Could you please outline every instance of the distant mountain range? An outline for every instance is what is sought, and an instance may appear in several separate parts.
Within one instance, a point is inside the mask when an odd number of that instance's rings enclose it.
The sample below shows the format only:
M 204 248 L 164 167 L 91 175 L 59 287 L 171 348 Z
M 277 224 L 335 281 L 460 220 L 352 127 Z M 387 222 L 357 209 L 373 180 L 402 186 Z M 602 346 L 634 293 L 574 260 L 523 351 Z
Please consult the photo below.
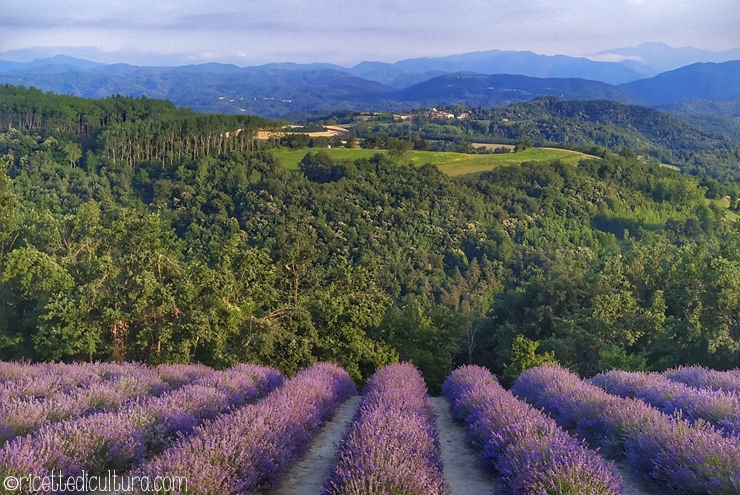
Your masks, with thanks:
M 538 97 L 551 96 L 571 100 L 588 100 L 605 99 L 629 103 L 640 103 L 637 98 L 615 86 L 603 82 L 574 78 L 539 78 L 520 75 L 503 74 L 487 75 L 468 73 L 456 73 L 436 77 L 424 82 L 412 86 L 396 93 L 396 99 L 418 103 L 422 106 L 453 105 L 462 101 L 471 106 L 483 106 L 490 107 L 506 105 L 512 103 L 531 100 Z
M 605 59 L 620 60 L 622 64 L 632 68 L 645 77 L 651 77 L 659 73 L 702 62 L 710 62 L 719 63 L 734 60 L 740 60 L 740 48 L 716 52 L 689 47 L 674 48 L 664 43 L 648 42 L 635 47 L 626 47 L 599 52 L 596 56 Z
M 364 62 L 350 68 L 329 64 L 294 64 L 284 63 L 242 68 L 232 65 L 214 63 L 176 67 L 142 67 L 124 64 L 107 65 L 61 55 L 26 63 L 0 61 L 0 83 L 36 87 L 45 91 L 99 98 L 117 94 L 135 97 L 144 96 L 171 100 L 178 105 L 206 112 L 259 114 L 263 116 L 300 118 L 345 109 L 385 111 L 399 111 L 421 106 L 437 106 L 462 103 L 472 106 L 499 106 L 552 95 L 565 100 L 604 99 L 665 108 L 683 114 L 717 114 L 730 119 L 739 106 L 727 102 L 740 101 L 740 61 L 697 63 L 644 78 L 645 74 L 655 73 L 658 62 L 665 66 L 702 57 L 718 59 L 735 55 L 735 51 L 717 53 L 691 49 L 675 49 L 659 44 L 644 44 L 637 48 L 613 50 L 602 55 L 606 57 L 629 57 L 621 62 L 600 62 L 582 58 L 537 55 L 531 52 L 488 51 L 434 58 L 410 59 L 394 63 Z
M 643 77 L 642 72 L 621 63 L 602 62 L 562 55 L 550 56 L 540 55 L 527 51 L 518 52 L 493 50 L 491 51 L 470 53 L 445 57 L 409 59 L 394 63 L 363 62 L 348 70 L 355 76 L 377 81 L 396 88 L 403 88 L 439 75 L 461 72 L 469 72 L 489 75 L 496 74 L 512 74 L 543 78 L 581 78 L 617 84 L 632 81 Z
M 657 104 L 676 103 L 684 100 L 697 99 L 720 101 L 740 100 L 740 60 L 721 63 L 699 63 L 662 73 L 652 78 L 634 81 L 620 86 L 620 88 L 651 104 Z

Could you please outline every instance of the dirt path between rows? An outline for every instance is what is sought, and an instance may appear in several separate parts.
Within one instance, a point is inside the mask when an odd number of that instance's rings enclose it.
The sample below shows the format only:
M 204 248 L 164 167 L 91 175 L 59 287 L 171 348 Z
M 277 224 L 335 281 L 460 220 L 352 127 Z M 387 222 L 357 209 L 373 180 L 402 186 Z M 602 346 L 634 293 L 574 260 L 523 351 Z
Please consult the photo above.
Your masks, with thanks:
M 477 450 L 469 444 L 464 427 L 455 421 L 452 417 L 447 399 L 443 397 L 431 397 L 432 409 L 435 416 L 439 436 L 441 455 L 444 468 L 443 476 L 450 488 L 449 495 L 494 495 L 501 492 L 494 477 L 487 471 L 480 460 Z M 338 451 L 341 440 L 358 407 L 361 397 L 357 396 L 349 399 L 340 406 L 332 420 L 326 423 L 321 431 L 312 442 L 310 448 L 284 476 L 277 487 L 262 492 L 262 495 L 319 495 L 324 480 L 328 477 L 338 461 Z M 622 476 L 626 495 L 657 495 L 655 488 L 633 476 L 624 461 L 614 462 L 614 469 Z
M 267 495 L 318 495 L 321 490 L 322 483 L 331 473 L 338 461 L 339 444 L 358 407 L 361 397 L 355 396 L 344 402 L 336 412 L 332 420 L 326 423 L 321 431 L 312 442 L 309 449 L 283 477 L 279 486 L 263 493 Z
M 433 411 L 436 417 L 442 460 L 444 468 L 443 475 L 450 488 L 450 495 L 490 495 L 496 492 L 496 484 L 493 476 L 483 466 L 475 449 L 469 444 L 464 427 L 453 420 L 448 400 L 443 397 L 432 397 Z
M 621 475 L 624 486 L 624 495 L 659 495 L 660 492 L 655 487 L 651 487 L 649 484 L 633 475 L 630 471 L 628 465 L 623 461 L 618 461 L 613 464 L 616 471 Z

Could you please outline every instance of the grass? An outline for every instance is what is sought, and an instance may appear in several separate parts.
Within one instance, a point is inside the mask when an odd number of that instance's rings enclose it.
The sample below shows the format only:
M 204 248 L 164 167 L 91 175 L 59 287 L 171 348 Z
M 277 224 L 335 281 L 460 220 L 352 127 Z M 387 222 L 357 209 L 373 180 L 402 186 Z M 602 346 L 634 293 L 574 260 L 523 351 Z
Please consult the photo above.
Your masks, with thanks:
M 725 197 L 726 198 L 712 199 L 706 199 L 707 204 L 714 204 L 722 210 L 724 211 L 725 217 L 728 221 L 734 222 L 740 219 L 740 215 L 733 211 L 729 209 L 730 205 L 729 199 Z
M 547 163 L 558 160 L 574 164 L 583 159 L 595 157 L 578 152 L 551 148 L 532 148 L 522 152 L 502 154 L 468 154 L 452 152 L 410 151 L 407 160 L 417 165 L 434 164 L 443 172 L 451 176 L 472 174 L 490 170 L 498 166 L 520 164 L 524 162 L 543 162 Z M 333 148 L 324 150 L 336 161 L 369 158 L 378 153 L 386 153 L 382 150 Z M 276 157 L 290 170 L 297 170 L 299 163 L 306 153 L 315 153 L 318 149 L 305 148 L 298 150 L 292 150 L 282 149 L 273 151 Z

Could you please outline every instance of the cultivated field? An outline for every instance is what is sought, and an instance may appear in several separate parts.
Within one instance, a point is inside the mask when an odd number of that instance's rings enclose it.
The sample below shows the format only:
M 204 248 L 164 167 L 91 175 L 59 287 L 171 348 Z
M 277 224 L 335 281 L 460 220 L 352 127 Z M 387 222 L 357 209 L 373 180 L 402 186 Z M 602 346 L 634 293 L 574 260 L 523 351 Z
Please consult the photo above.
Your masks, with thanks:
M 699 367 L 673 369 L 661 374 L 610 372 L 587 381 L 552 363 L 523 373 L 508 392 L 487 369 L 477 366 L 458 367 L 444 382 L 442 398 L 430 399 L 421 373 L 410 363 L 395 363 L 380 369 L 366 383 L 360 399 L 347 371 L 332 363 L 317 363 L 289 379 L 273 368 L 244 364 L 220 372 L 200 365 L 165 365 L 154 368 L 133 364 L 29 364 L 0 362 L 0 432 L 0 493 L 36 493 L 29 480 L 42 480 L 53 472 L 56 484 L 44 492 L 63 493 L 62 480 L 110 482 L 105 473 L 116 472 L 118 480 L 137 479 L 125 492 L 190 493 L 194 494 L 351 495 L 398 493 L 413 495 L 481 495 L 490 493 L 635 495 L 642 494 L 736 494 L 740 485 L 739 411 L 740 371 L 718 372 Z M 63 404 L 75 404 L 66 417 L 44 414 Z
M 595 157 L 578 152 L 551 148 L 532 148 L 518 153 L 496 154 L 470 154 L 451 152 L 440 152 L 412 150 L 408 154 L 407 160 L 417 165 L 434 164 L 443 172 L 451 176 L 479 173 L 493 168 L 497 166 L 519 164 L 525 162 L 550 162 L 558 160 L 567 163 L 576 163 L 581 160 Z M 332 148 L 324 150 L 336 161 L 369 158 L 378 153 L 387 153 L 383 150 L 362 149 Z M 285 167 L 292 170 L 297 170 L 299 162 L 308 153 L 316 153 L 318 149 L 305 148 L 298 150 L 289 150 L 285 149 L 272 151 Z

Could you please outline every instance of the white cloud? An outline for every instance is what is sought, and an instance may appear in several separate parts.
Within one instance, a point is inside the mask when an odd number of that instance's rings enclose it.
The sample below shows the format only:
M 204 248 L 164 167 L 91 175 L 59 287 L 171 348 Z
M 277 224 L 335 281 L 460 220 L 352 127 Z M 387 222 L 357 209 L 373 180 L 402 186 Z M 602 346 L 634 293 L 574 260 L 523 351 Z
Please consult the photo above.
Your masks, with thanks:
M 276 0 L 268 1 L 224 0 L 208 3 L 195 0 L 64 0 L 1 0 L 3 13 L 0 17 L 0 47 L 6 52 L 36 48 L 71 47 L 97 47 L 100 55 L 137 57 L 125 61 L 133 62 L 165 53 L 170 60 L 191 57 L 245 64 L 272 61 L 324 61 L 348 64 L 367 59 L 390 61 L 416 56 L 439 55 L 491 49 L 530 50 L 540 53 L 582 55 L 621 46 L 633 46 L 648 40 L 664 41 L 675 46 L 692 45 L 716 50 L 740 45 L 736 22 L 740 15 L 738 0 L 706 0 L 702 3 L 686 0 L 607 0 L 601 3 L 588 0 L 530 0 L 525 2 L 510 0 L 373 0 Z

